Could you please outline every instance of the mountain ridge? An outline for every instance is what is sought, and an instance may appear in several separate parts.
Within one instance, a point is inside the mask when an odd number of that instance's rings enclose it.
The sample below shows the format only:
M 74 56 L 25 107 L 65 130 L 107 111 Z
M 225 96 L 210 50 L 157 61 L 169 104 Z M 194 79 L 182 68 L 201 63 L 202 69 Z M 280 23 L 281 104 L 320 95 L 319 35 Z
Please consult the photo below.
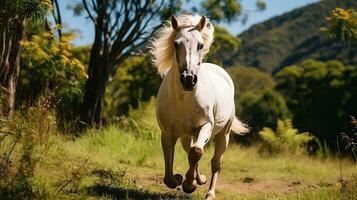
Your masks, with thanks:
M 266 72 L 273 73 L 286 66 L 301 62 L 306 59 L 314 59 L 323 61 L 332 60 L 339 60 L 349 65 L 357 65 L 357 43 L 344 43 L 333 40 L 327 34 L 320 31 L 320 27 L 326 27 L 327 23 L 325 17 L 330 15 L 333 9 L 337 7 L 348 8 L 357 8 L 357 0 L 328 0 L 315 3 L 302 7 L 272 18 L 260 23 L 254 25 L 239 35 L 242 42 L 238 51 L 231 53 L 227 52 L 228 55 L 224 62 L 225 66 L 252 66 Z

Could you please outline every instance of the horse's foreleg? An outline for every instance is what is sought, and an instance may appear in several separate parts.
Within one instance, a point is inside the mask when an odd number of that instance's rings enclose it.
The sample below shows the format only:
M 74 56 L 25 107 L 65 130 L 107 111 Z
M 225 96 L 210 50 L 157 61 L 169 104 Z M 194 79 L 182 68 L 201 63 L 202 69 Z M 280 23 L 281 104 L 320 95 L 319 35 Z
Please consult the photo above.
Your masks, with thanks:
M 221 132 L 215 136 L 215 150 L 213 158 L 211 160 L 211 165 L 212 175 L 209 190 L 207 194 L 206 195 L 205 199 L 214 199 L 215 197 L 215 191 L 218 175 L 221 169 L 222 160 L 222 156 L 225 151 L 226 151 L 229 141 L 229 133 L 223 132 Z
M 191 193 L 196 189 L 197 185 L 196 177 L 198 173 L 198 162 L 201 158 L 204 151 L 204 147 L 205 145 L 209 140 L 211 136 L 212 132 L 212 125 L 211 123 L 207 123 L 201 127 L 200 131 L 198 135 L 197 140 L 192 146 L 189 151 L 188 155 L 189 161 L 189 168 L 186 174 L 186 178 L 184 182 L 183 183 L 183 190 L 187 193 Z M 201 181 L 200 178 L 204 179 L 205 177 L 200 175 L 199 180 L 201 184 L 204 180 Z
M 165 164 L 165 171 L 164 182 L 168 187 L 173 189 L 182 184 L 182 180 L 183 180 L 182 176 L 178 174 L 174 175 L 173 172 L 173 163 L 174 153 L 174 149 L 177 139 L 178 138 L 175 138 L 171 135 L 167 135 L 166 133 L 162 133 L 161 136 L 161 141 Z
M 189 157 L 189 154 L 190 150 L 193 145 L 193 141 L 192 137 L 182 137 L 180 138 L 181 142 L 183 148 Z M 196 171 L 196 178 L 197 184 L 202 185 L 206 183 L 207 181 L 207 177 L 202 174 L 200 174 L 198 165 L 197 164 Z

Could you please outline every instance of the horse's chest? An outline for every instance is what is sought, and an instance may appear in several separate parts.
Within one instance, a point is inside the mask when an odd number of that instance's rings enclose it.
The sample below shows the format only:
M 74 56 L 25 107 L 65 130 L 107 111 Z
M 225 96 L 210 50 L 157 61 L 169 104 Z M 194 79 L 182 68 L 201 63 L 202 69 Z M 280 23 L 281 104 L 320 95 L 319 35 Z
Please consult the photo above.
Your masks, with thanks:
M 182 134 L 195 135 L 198 131 L 202 125 L 206 124 L 209 121 L 208 116 L 206 112 L 203 108 L 196 108 L 190 111 L 183 112 L 175 117 L 171 123 L 172 128 L 173 132 Z
M 165 130 L 177 135 L 193 135 L 197 134 L 201 126 L 209 122 L 209 107 L 200 106 L 194 103 L 183 103 L 181 104 L 168 106 L 166 109 L 161 109 L 159 112 L 159 120 L 163 122 L 162 125 Z

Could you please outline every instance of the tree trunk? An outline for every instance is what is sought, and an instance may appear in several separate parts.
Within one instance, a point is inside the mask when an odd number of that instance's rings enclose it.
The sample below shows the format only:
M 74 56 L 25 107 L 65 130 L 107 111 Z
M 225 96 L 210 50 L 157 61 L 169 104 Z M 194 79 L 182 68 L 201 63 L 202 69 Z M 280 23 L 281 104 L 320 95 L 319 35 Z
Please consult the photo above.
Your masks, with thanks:
M 106 87 L 109 77 L 107 71 L 108 64 L 107 59 L 103 58 L 98 49 L 93 47 L 92 49 L 91 56 L 89 64 L 88 73 L 89 78 L 86 82 L 85 87 L 85 92 L 82 107 L 81 120 L 91 127 L 97 127 L 102 125 L 101 117 L 101 113 L 103 104 L 103 99 Z
M 26 35 L 25 34 L 25 27 L 26 19 L 19 19 L 13 20 L 14 30 L 17 30 L 11 32 L 6 28 L 2 29 L 3 33 L 1 33 L 3 36 L 2 40 L 3 42 L 1 50 L 2 56 L 1 54 L 0 75 L 1 84 L 7 91 L 7 104 L 5 107 L 5 116 L 12 117 L 15 108 L 16 92 L 16 88 L 19 75 L 20 71 L 20 54 L 21 48 L 20 41 L 24 39 Z

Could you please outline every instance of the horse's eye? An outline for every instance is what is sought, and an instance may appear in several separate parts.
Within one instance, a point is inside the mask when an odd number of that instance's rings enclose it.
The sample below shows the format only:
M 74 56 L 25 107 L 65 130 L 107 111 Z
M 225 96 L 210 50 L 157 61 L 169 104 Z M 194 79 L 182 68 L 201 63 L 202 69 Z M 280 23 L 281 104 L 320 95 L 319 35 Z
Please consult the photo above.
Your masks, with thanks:
M 197 50 L 201 50 L 202 49 L 204 45 L 200 43 L 199 43 L 197 48 L 199 49 Z

